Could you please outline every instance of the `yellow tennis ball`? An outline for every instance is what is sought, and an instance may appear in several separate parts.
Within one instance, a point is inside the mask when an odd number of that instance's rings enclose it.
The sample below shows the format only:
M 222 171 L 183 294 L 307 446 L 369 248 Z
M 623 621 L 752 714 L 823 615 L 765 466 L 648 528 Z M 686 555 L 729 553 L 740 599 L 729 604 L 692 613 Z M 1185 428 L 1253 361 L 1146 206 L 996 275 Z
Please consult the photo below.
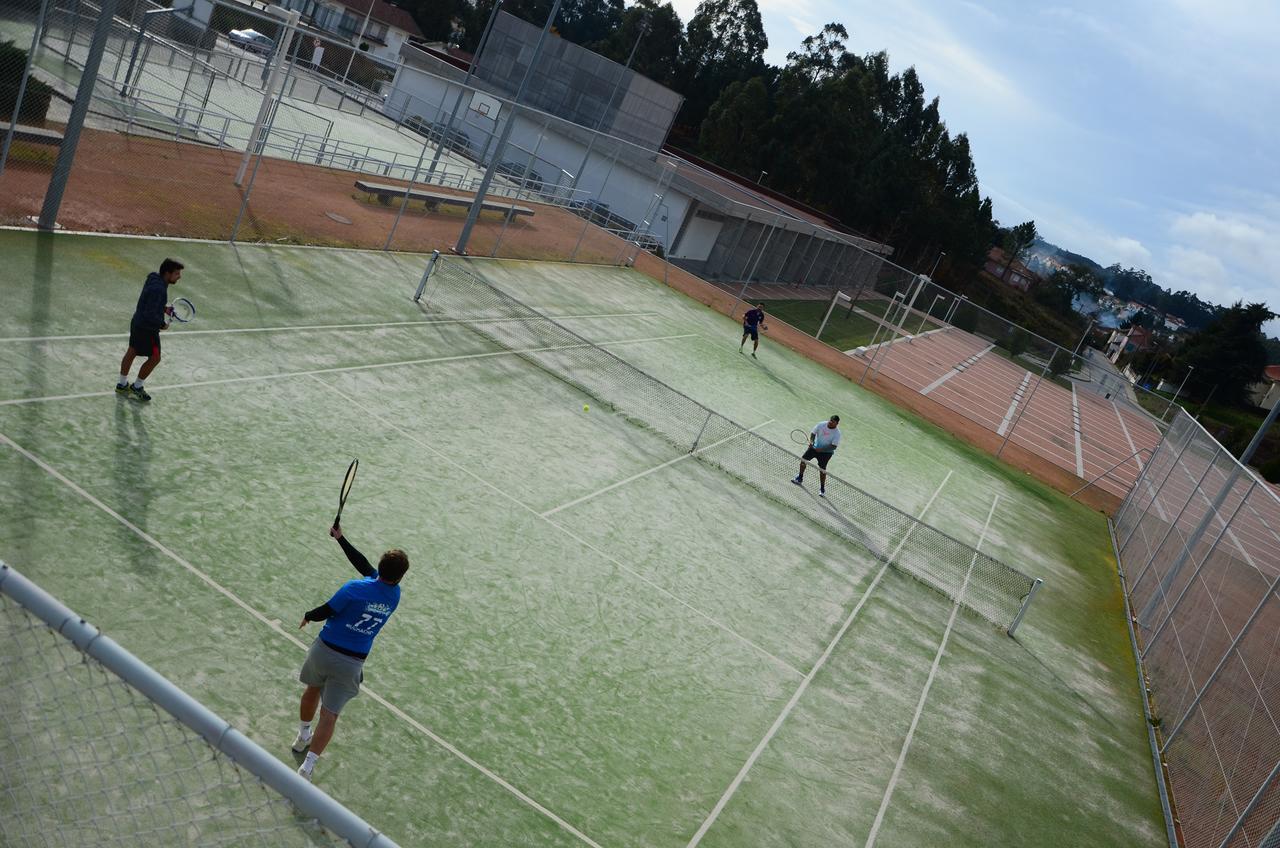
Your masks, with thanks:
M 590 408 L 588 404 L 584 404 L 583 409 L 584 412 L 588 412 Z

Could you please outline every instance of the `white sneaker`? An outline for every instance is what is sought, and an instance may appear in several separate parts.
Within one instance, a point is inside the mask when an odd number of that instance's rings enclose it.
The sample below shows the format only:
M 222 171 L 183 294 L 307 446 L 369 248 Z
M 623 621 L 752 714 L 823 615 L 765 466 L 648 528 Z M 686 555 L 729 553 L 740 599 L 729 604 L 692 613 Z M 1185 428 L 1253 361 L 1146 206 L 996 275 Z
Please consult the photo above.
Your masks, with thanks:
M 309 782 L 312 781 L 312 776 L 314 765 L 311 761 L 305 761 L 297 768 L 297 774 Z
M 304 736 L 300 731 L 292 744 L 291 749 L 297 753 L 302 753 L 310 746 L 312 738 L 310 734 Z

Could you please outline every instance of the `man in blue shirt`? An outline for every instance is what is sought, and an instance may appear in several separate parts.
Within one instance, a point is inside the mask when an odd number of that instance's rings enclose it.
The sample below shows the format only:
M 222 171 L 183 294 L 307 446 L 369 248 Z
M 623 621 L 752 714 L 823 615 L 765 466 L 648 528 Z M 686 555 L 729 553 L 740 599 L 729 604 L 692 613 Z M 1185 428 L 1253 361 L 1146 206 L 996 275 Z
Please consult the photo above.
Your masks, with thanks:
M 759 329 L 767 330 L 767 325 L 764 324 L 765 316 L 762 304 L 758 304 L 743 315 L 743 335 L 740 344 L 740 354 L 749 336 L 753 341 L 753 349 L 751 355 L 755 359 L 759 341 Z
M 292 747 L 298 753 L 310 749 L 298 770 L 298 774 L 310 781 L 316 762 L 331 739 L 339 713 L 348 701 L 357 695 L 363 679 L 362 669 L 377 634 L 399 604 L 400 583 L 409 566 L 407 555 L 401 549 L 391 549 L 382 555 L 377 570 L 346 540 L 340 528 L 335 525 L 329 530 L 362 578 L 344 583 L 328 602 L 305 613 L 299 629 L 314 621 L 324 621 L 325 625 L 310 649 L 298 678 L 307 687 L 302 696 L 299 711 L 300 728 Z M 313 735 L 311 725 L 318 705 L 320 709 L 320 718 Z
M 161 349 L 159 333 L 168 327 L 165 313 L 168 294 L 168 286 L 176 284 L 182 275 L 183 264 L 167 257 L 162 263 L 158 272 L 153 272 L 148 275 L 141 292 L 131 321 L 128 347 L 120 366 L 120 373 L 116 387 L 117 395 L 130 396 L 141 401 L 150 401 L 151 397 L 144 389 L 145 380 L 161 361 Z M 140 368 L 136 382 L 130 387 L 129 375 L 134 359 L 140 355 L 146 360 Z

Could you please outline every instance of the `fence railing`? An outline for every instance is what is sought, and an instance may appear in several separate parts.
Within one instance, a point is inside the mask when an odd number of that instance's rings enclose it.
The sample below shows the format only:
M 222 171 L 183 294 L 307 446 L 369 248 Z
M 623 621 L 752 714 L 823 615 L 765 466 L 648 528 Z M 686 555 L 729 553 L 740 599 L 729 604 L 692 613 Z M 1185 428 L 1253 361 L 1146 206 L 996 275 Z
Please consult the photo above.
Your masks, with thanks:
M 1280 710 L 1276 696 L 1280 672 L 1280 496 L 1205 431 L 1196 420 L 1180 409 L 1159 447 L 1116 516 L 1114 526 L 1121 566 L 1126 573 L 1141 659 L 1149 681 L 1160 755 L 1167 764 L 1170 790 L 1179 821 L 1182 848 L 1228 848 L 1273 845 L 1280 834 Z

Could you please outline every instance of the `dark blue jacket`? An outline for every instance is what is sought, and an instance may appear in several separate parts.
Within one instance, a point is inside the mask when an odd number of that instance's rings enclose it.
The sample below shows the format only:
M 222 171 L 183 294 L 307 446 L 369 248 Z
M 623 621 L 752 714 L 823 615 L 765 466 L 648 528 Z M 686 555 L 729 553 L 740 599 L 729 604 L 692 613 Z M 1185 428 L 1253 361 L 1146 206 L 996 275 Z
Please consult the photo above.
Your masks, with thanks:
M 152 272 L 148 276 L 141 291 L 131 323 L 132 328 L 159 331 L 166 323 L 164 310 L 167 302 L 167 284 L 158 272 Z

